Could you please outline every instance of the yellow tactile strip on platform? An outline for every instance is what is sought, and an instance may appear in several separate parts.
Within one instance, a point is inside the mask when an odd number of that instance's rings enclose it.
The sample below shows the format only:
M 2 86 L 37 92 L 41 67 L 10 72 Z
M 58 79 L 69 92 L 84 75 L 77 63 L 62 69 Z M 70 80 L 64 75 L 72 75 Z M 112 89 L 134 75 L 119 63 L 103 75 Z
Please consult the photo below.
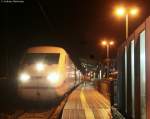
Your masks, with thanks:
M 91 86 L 87 86 L 89 85 L 85 86 L 87 87 L 81 86 L 74 91 L 72 93 L 69 97 L 67 102 L 64 108 L 63 112 L 62 119 L 111 119 L 111 106 L 109 100 L 108 100 L 102 95 Z
M 82 105 L 82 106 L 85 112 L 86 119 L 95 119 L 93 112 L 89 106 L 87 102 L 83 92 L 84 88 L 83 86 L 80 93 L 80 97 Z

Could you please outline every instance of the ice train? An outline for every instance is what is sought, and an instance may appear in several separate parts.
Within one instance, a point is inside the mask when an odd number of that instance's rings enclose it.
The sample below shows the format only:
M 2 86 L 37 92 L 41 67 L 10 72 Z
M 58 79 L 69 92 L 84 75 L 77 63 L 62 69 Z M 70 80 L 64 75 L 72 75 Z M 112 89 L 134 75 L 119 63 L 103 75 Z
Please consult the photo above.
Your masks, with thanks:
M 22 59 L 20 67 L 18 73 L 18 90 L 19 97 L 20 97 L 25 100 L 38 101 L 46 101 L 55 100 L 55 98 L 60 97 L 80 83 L 81 73 L 78 69 L 77 71 L 76 68 L 74 64 L 67 53 L 63 48 L 50 46 L 38 46 L 27 49 L 27 50 L 23 58 Z

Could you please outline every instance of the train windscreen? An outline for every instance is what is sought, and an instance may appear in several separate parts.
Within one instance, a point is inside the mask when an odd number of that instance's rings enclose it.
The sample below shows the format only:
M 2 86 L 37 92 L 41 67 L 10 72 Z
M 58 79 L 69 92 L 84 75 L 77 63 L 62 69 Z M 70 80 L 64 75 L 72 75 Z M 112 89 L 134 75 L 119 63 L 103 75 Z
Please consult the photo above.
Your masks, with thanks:
M 59 53 L 29 53 L 25 54 L 25 55 L 23 59 L 23 62 L 21 63 L 26 64 L 31 64 L 35 63 L 39 61 L 42 61 L 47 64 L 58 64 L 60 55 Z

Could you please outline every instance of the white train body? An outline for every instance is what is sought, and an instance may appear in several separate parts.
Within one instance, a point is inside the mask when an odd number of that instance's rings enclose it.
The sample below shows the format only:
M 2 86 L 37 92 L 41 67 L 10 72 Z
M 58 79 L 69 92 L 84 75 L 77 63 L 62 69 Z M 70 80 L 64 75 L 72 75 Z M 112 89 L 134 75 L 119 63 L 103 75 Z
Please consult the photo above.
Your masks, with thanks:
M 38 47 L 33 47 L 28 49 L 22 61 L 18 76 L 18 93 L 20 97 L 26 100 L 37 101 L 47 101 L 54 100 L 55 98 L 63 96 L 65 93 L 71 89 L 77 84 L 75 79 L 76 75 L 75 71 L 75 67 L 68 55 L 64 49 L 57 47 L 45 46 L 42 46 Z

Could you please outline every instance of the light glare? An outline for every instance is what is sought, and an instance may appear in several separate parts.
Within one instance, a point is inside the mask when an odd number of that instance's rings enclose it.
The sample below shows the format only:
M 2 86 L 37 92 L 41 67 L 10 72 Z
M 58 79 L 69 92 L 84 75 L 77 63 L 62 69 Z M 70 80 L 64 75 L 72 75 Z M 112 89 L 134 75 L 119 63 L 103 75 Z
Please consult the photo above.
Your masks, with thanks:
M 134 16 L 138 14 L 138 9 L 136 8 L 134 8 L 130 10 L 130 14 Z
M 110 41 L 109 43 L 110 45 L 114 45 L 114 41 Z
M 36 64 L 36 69 L 39 71 L 43 71 L 44 69 L 44 64 L 40 62 Z
M 30 75 L 29 75 L 26 73 L 22 73 L 20 76 L 20 80 L 23 82 L 25 82 L 29 80 L 30 79 Z
M 50 73 L 47 78 L 53 85 L 58 85 L 60 80 L 58 79 L 60 78 L 58 73 L 54 72 L 52 73 Z
M 120 7 L 116 9 L 116 14 L 119 16 L 123 16 L 124 15 L 126 10 L 125 9 L 124 7 Z
M 106 41 L 102 41 L 102 45 L 105 45 L 103 46 L 107 45 L 107 42 Z

